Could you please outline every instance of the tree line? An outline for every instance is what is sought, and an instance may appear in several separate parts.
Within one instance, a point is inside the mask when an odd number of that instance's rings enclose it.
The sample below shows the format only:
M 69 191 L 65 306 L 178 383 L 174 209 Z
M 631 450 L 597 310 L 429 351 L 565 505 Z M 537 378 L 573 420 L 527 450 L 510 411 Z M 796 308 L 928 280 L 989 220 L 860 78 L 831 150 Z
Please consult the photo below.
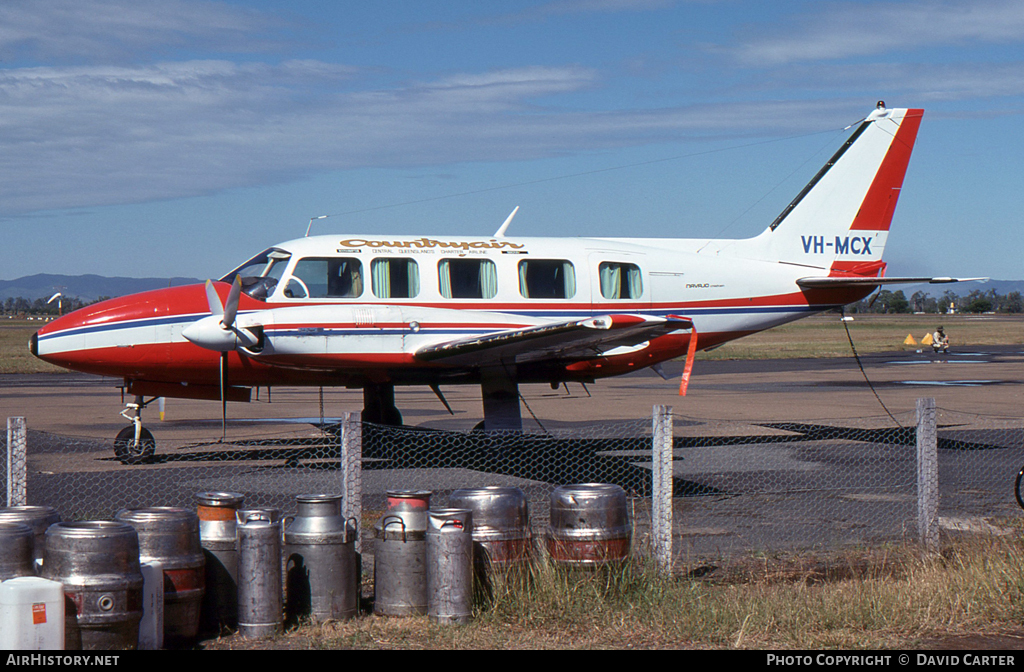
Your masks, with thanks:
M 958 313 L 996 313 L 1017 314 L 1024 313 L 1024 299 L 1020 291 L 1012 291 L 1004 295 L 1000 294 L 993 288 L 986 291 L 974 290 L 963 297 L 947 289 L 940 297 L 933 297 L 924 291 L 917 291 L 908 299 L 902 290 L 892 291 L 882 290 L 848 307 L 848 312 L 885 314 L 890 313 L 933 313 L 944 314 L 952 311 Z
M 47 298 L 38 298 L 33 301 L 22 297 L 9 297 L 0 304 L 3 317 L 35 316 L 58 316 L 59 312 L 68 313 L 78 309 L 110 298 L 104 295 L 93 301 L 84 301 L 77 297 L 69 297 L 64 296 L 47 304 Z

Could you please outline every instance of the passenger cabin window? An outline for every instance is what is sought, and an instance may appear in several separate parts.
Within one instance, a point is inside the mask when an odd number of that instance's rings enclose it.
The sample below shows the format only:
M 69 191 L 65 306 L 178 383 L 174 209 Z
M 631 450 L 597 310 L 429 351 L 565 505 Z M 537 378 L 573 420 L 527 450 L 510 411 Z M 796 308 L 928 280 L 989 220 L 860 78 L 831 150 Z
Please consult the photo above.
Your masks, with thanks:
M 362 266 L 360 260 L 355 258 L 303 258 L 297 262 L 284 291 L 285 296 L 291 298 L 357 298 L 363 294 Z
M 371 266 L 372 290 L 374 295 L 379 298 L 415 298 L 419 292 L 419 283 L 418 266 L 415 260 L 402 258 L 379 258 L 372 261 Z
M 524 260 L 519 263 L 519 286 L 521 295 L 525 298 L 532 299 L 570 299 L 576 294 L 575 274 L 573 264 L 565 260 Z
M 599 265 L 599 270 L 601 293 L 604 298 L 611 299 L 638 299 L 643 292 L 640 268 L 636 264 L 611 262 L 604 262 Z
M 497 279 L 496 266 L 492 261 L 484 259 L 452 259 L 440 261 L 438 265 L 440 294 L 445 298 L 466 299 L 491 299 L 497 294 Z

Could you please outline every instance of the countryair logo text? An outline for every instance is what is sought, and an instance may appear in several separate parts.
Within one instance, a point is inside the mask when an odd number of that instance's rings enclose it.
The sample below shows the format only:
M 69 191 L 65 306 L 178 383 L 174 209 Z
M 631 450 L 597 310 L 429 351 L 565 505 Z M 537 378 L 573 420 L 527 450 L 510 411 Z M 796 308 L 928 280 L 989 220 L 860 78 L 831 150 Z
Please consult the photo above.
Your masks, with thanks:
M 421 238 L 410 241 L 398 241 L 355 239 L 347 239 L 340 241 L 340 245 L 346 248 L 368 247 L 373 248 L 404 249 L 451 249 L 468 251 L 473 250 L 500 250 L 505 248 L 520 249 L 525 245 L 496 240 L 469 242 L 454 241 L 448 242 L 425 238 Z

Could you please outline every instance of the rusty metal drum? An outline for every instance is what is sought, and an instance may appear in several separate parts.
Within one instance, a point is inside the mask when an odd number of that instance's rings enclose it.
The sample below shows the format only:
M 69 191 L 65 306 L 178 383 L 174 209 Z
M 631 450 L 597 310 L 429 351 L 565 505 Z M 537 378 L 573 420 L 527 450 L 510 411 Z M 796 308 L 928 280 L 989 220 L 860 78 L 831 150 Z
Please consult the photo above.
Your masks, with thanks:
M 138 534 L 132 526 L 120 521 L 55 522 L 47 531 L 41 572 L 43 577 L 63 584 L 65 595 L 65 645 L 68 650 L 132 650 L 137 647 L 142 609 L 143 577 L 140 570 Z
M 0 508 L 0 523 L 21 523 L 27 525 L 33 530 L 35 538 L 34 545 L 34 558 L 37 563 L 42 560 L 45 543 L 45 534 L 50 525 L 60 521 L 60 516 L 55 508 L 48 506 L 16 506 Z
M 558 486 L 550 495 L 550 523 L 547 535 L 547 546 L 550 558 L 557 564 L 576 566 L 596 566 L 624 560 L 629 557 L 632 534 L 632 528 L 625 491 L 618 485 L 595 483 Z
M 200 541 L 205 559 L 204 581 L 205 589 L 201 611 L 200 632 L 216 635 L 226 629 L 234 629 L 237 625 L 237 609 L 238 605 L 237 588 L 238 554 L 237 550 L 236 513 L 244 503 L 244 495 L 240 493 L 217 491 L 196 493 Z
M 309 616 L 318 621 L 350 619 L 355 616 L 358 608 L 358 584 L 355 545 L 357 531 L 354 519 L 347 521 L 342 514 L 342 496 L 329 494 L 306 494 L 296 496 L 297 511 L 295 515 L 287 517 L 284 533 L 286 576 L 287 613 L 291 617 Z
M 471 510 L 473 519 L 472 534 L 475 545 L 476 561 L 489 569 L 500 570 L 517 563 L 522 563 L 530 558 L 531 532 L 527 497 L 520 488 L 514 487 L 487 486 L 452 491 L 447 504 L 451 508 Z
M 374 612 L 379 615 L 394 616 L 422 615 L 427 613 L 427 584 L 426 539 L 427 521 L 431 492 L 423 490 L 394 490 L 386 492 L 387 508 L 375 527 L 374 574 Z
M 170 649 L 192 644 L 198 633 L 201 607 L 205 586 L 205 559 L 200 542 L 199 521 L 195 513 L 186 509 L 174 507 L 146 507 L 119 511 L 115 519 L 129 524 L 136 530 L 139 540 L 140 562 L 159 561 L 163 569 L 164 583 L 164 644 Z
M 35 575 L 34 549 L 35 539 L 32 528 L 22 523 L 0 522 L 0 581 L 19 577 Z
M 445 508 L 430 511 L 428 515 L 428 525 L 426 533 L 426 544 L 428 615 L 430 620 L 441 624 L 467 623 L 472 615 L 473 585 L 473 513 L 467 509 Z

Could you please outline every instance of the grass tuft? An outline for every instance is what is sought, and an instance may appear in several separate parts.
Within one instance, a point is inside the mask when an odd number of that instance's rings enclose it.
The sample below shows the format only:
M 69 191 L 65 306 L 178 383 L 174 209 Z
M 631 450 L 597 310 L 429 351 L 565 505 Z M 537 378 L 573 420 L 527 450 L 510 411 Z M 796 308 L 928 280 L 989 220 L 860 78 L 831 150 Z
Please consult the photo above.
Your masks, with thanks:
M 277 648 L 528 649 L 678 648 L 873 649 L 908 648 L 927 642 L 1020 631 L 1024 616 L 1024 556 L 1014 538 L 959 539 L 940 555 L 926 554 L 911 546 L 848 551 L 835 555 L 803 554 L 736 561 L 692 579 L 681 566 L 675 576 L 661 575 L 643 558 L 597 569 L 567 569 L 542 561 L 492 580 L 490 593 L 482 594 L 471 624 L 458 626 L 432 624 L 426 617 L 394 618 L 363 616 L 349 621 L 301 627 L 289 633 Z

